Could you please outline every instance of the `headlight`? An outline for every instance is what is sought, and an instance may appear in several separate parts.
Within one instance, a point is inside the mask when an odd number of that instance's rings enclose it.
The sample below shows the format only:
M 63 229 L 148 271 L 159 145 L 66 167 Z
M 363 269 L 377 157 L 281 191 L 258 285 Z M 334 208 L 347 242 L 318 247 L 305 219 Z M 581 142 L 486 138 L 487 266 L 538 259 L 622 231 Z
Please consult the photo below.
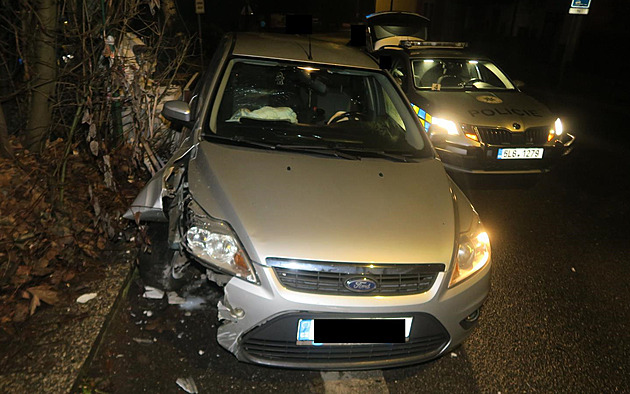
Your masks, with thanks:
M 228 223 L 213 218 L 207 214 L 192 200 L 188 206 L 187 224 L 184 245 L 189 252 L 203 263 L 207 263 L 221 271 L 235 276 L 253 283 L 258 282 L 252 265 L 245 251 L 231 227 Z
M 433 117 L 431 128 L 431 134 L 439 134 L 458 135 L 462 134 L 466 137 L 474 141 L 478 141 L 479 140 L 476 133 L 470 125 L 460 125 L 453 121 L 446 119 L 437 117 Z
M 477 221 L 472 227 L 471 231 L 460 235 L 455 262 L 449 286 L 452 287 L 468 278 L 483 268 L 490 261 L 490 243 L 488 234 L 484 230 L 480 222 Z
M 457 125 L 453 121 L 437 117 L 433 117 L 432 120 L 432 126 L 435 126 L 440 128 L 444 130 L 449 134 L 451 135 L 455 135 L 459 134 Z
M 557 118 L 554 124 L 555 133 L 558 137 L 559 136 L 563 133 L 563 125 L 561 120 L 559 119 L 561 118 Z
M 555 138 L 560 136 L 563 132 L 563 126 L 562 122 L 560 118 L 557 118 L 554 123 L 554 127 L 549 130 L 548 138 L 548 142 Z

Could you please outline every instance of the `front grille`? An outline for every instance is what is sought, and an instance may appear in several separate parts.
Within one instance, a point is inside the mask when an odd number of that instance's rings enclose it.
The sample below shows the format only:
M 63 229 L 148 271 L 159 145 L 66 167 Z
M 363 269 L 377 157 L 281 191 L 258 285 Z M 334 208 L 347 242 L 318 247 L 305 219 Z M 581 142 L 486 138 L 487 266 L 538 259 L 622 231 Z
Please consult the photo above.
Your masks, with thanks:
M 508 145 L 512 144 L 512 133 L 506 129 L 497 128 L 479 127 L 475 127 L 479 135 L 481 142 L 492 145 Z
M 270 365 L 298 368 L 339 369 L 372 369 L 385 366 L 405 365 L 437 357 L 450 341 L 450 336 L 442 324 L 434 317 L 426 313 L 417 312 L 409 313 L 392 313 L 366 314 L 319 312 L 315 313 L 301 312 L 291 312 L 271 319 L 245 334 L 239 344 L 238 357 L 243 360 Z M 333 345 L 329 344 L 297 344 L 297 327 L 300 319 L 364 319 L 374 318 L 381 319 L 411 317 L 412 322 L 408 340 L 404 343 L 342 344 Z
M 273 267 L 276 276 L 282 285 L 291 290 L 302 292 L 335 295 L 365 296 L 386 295 L 407 295 L 423 293 L 432 287 L 439 272 L 444 271 L 444 264 L 410 265 L 406 264 L 394 265 L 368 265 L 340 263 L 304 262 L 299 263 L 280 259 L 267 259 L 268 263 Z M 373 291 L 366 292 L 355 292 L 345 286 L 346 280 L 358 277 L 371 279 L 376 285 Z
M 546 143 L 549 133 L 549 127 L 541 126 L 543 127 L 536 127 L 528 128 L 525 132 L 525 142 L 538 145 Z
M 547 142 L 547 137 L 549 132 L 549 128 L 544 126 L 538 127 L 532 127 L 527 129 L 523 132 L 512 132 L 507 129 L 501 128 L 493 128 L 489 127 L 475 126 L 481 142 L 491 145 L 541 145 Z
M 354 345 L 303 346 L 297 345 L 295 341 L 279 341 L 250 339 L 243 343 L 244 350 L 251 356 L 271 360 L 294 361 L 303 363 L 332 362 L 352 362 L 388 360 L 420 354 L 425 354 L 438 351 L 446 342 L 448 337 L 443 334 L 421 338 L 398 344 L 376 344 Z

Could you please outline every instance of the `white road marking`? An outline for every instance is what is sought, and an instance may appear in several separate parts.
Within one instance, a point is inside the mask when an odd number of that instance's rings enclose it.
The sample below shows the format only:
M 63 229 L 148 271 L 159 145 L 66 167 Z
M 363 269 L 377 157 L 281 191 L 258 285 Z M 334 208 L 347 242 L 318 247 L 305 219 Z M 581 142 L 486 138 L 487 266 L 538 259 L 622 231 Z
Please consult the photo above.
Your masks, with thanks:
M 340 372 L 334 371 L 320 372 L 324 383 L 325 394 L 347 394 L 351 393 L 372 394 L 389 393 L 386 382 L 381 370 L 373 370 L 369 371 L 350 371 Z

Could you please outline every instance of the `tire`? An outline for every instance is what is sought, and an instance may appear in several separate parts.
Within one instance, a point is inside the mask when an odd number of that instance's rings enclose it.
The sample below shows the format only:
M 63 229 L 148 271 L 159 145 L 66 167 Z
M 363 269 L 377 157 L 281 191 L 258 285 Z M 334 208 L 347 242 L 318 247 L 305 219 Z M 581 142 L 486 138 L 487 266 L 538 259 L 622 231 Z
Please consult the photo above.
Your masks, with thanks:
M 169 248 L 168 241 L 168 223 L 149 223 L 147 226 L 147 236 L 150 241 L 150 245 L 139 253 L 138 266 L 140 276 L 145 286 L 151 286 L 166 291 L 174 291 L 178 290 L 186 284 L 194 275 L 190 267 L 186 267 L 176 279 L 173 275 L 173 268 L 174 262 L 181 258 L 179 255 L 179 251 Z

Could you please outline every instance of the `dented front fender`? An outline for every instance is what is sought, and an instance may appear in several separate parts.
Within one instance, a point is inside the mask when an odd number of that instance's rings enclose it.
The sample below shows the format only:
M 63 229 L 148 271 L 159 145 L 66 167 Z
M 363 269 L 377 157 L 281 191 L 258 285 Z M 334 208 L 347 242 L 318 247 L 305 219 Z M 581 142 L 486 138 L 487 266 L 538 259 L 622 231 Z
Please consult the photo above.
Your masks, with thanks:
M 125 219 L 138 221 L 159 222 L 169 222 L 163 204 L 163 198 L 170 195 L 174 190 L 179 187 L 179 181 L 181 180 L 182 172 L 178 170 L 178 165 L 189 158 L 196 150 L 197 144 L 191 143 L 191 139 L 187 138 L 179 149 L 175 153 L 163 168 L 156 172 L 140 192 L 123 216 Z M 177 182 L 170 181 L 172 174 L 178 178 Z

